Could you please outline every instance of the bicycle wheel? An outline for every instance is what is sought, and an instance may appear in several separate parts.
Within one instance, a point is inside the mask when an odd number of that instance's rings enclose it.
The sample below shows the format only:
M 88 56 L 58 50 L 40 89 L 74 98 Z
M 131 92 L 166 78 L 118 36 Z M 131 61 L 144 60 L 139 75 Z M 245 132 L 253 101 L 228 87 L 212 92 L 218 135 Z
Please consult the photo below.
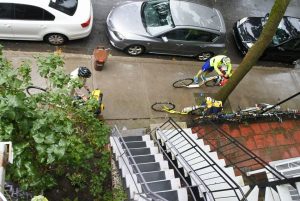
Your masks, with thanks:
M 37 94 L 43 92 L 47 92 L 47 90 L 43 88 L 35 86 L 29 86 L 26 88 L 26 92 L 30 95 Z
M 200 107 L 198 108 L 193 110 L 188 113 L 188 114 L 193 115 L 195 115 L 202 116 L 204 111 L 205 107 Z
M 174 82 L 173 85 L 174 88 L 183 88 L 188 86 L 192 84 L 194 81 L 192 78 L 184 78 L 186 79 L 181 79 Z
M 154 103 L 151 107 L 154 111 L 163 112 L 165 112 L 167 110 L 171 110 L 175 108 L 175 105 L 173 103 L 167 102 L 158 102 Z
M 218 85 L 217 79 L 218 80 L 217 78 L 213 78 L 213 79 L 206 81 L 205 84 L 207 87 L 213 87 Z

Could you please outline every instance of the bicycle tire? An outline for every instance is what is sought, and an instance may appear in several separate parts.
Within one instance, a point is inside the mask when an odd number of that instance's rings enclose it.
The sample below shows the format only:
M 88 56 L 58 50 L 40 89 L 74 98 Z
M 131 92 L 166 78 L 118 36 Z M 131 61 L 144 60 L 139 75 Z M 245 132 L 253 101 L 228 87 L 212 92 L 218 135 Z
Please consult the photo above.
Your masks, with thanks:
M 216 84 L 216 78 L 215 78 L 213 79 L 212 79 L 208 81 L 205 82 L 205 84 L 207 87 L 211 87 L 218 86 L 218 84 Z
M 154 103 L 151 107 L 154 111 L 161 112 L 165 112 L 166 108 L 169 110 L 173 110 L 175 107 L 176 106 L 172 103 L 168 102 L 158 102 Z
M 173 85 L 174 88 L 183 88 L 188 86 L 192 84 L 194 81 L 192 78 L 184 78 L 186 79 L 181 79 L 174 82 Z
M 27 94 L 31 96 L 32 95 L 37 93 L 33 93 L 33 89 L 41 92 L 47 92 L 47 90 L 43 88 L 35 86 L 28 86 L 26 89 Z

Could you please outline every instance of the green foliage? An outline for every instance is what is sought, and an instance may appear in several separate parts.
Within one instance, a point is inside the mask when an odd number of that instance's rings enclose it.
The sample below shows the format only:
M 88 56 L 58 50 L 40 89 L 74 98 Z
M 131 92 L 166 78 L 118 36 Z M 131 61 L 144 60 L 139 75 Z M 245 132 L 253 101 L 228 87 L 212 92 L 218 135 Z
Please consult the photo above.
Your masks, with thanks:
M 105 201 L 123 201 L 127 199 L 127 197 L 126 193 L 122 187 L 118 187 L 118 188 L 113 189 L 113 191 L 108 191 L 104 194 L 103 199 Z
M 57 178 L 65 176 L 69 179 L 71 184 L 75 186 L 78 190 L 90 190 L 90 194 L 98 199 L 104 189 L 103 183 L 110 169 L 109 162 L 109 154 L 104 147 L 108 142 L 109 127 L 102 122 L 96 119 L 91 111 L 95 111 L 97 104 L 95 101 L 91 100 L 79 107 L 74 107 L 74 100 L 69 95 L 69 76 L 64 73 L 63 68 L 64 61 L 58 54 L 52 54 L 47 57 L 37 57 L 38 70 L 42 78 L 47 79 L 48 89 L 47 93 L 41 93 L 30 96 L 25 93 L 26 87 L 32 83 L 30 75 L 31 69 L 29 62 L 24 62 L 19 68 L 13 68 L 11 64 L 4 58 L 0 46 L 0 141 L 12 141 L 14 150 L 14 164 L 7 168 L 7 179 L 17 183 L 25 190 L 33 191 L 38 194 L 57 185 Z

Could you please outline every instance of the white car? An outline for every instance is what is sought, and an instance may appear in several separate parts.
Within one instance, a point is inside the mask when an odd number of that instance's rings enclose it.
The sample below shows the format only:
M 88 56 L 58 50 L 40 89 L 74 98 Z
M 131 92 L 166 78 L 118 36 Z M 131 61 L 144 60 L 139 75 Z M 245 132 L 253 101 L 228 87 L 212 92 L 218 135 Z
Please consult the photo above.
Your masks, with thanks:
M 21 40 L 46 41 L 53 45 L 63 45 L 66 41 L 78 39 L 86 37 L 91 33 L 93 22 L 93 10 L 91 0 L 16 0 L 0 0 L 0 39 L 13 40 Z

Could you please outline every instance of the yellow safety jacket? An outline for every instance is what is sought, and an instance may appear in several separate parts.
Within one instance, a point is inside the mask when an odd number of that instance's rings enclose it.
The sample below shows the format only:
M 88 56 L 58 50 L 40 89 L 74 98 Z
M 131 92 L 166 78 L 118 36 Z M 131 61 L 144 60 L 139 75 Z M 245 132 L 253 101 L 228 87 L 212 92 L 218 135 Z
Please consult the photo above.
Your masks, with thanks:
M 223 74 L 220 70 L 219 68 L 223 65 L 222 59 L 227 56 L 223 55 L 218 55 L 213 57 L 210 60 L 210 66 L 213 66 L 215 71 L 216 71 L 219 76 L 223 75 Z M 227 67 L 226 75 L 230 77 L 232 75 L 231 70 L 232 72 L 232 66 L 230 63 L 226 65 Z

